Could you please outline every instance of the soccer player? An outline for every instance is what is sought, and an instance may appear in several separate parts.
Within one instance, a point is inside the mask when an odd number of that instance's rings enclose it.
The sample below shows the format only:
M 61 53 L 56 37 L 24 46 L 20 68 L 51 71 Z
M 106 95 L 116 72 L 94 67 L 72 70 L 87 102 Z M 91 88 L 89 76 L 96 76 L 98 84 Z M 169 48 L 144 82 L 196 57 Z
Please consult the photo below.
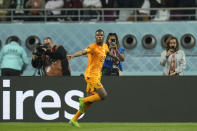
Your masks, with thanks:
M 81 51 L 79 51 L 72 55 L 68 55 L 68 59 L 72 59 L 71 58 L 80 56 L 84 55 L 88 55 L 88 65 L 85 71 L 85 75 L 84 76 L 87 83 L 86 91 L 87 93 L 87 97 L 83 98 L 79 98 L 80 105 L 79 109 L 73 118 L 68 122 L 73 126 L 80 127 L 77 121 L 80 116 L 88 109 L 93 102 L 104 100 L 107 96 L 107 93 L 105 89 L 101 83 L 101 71 L 106 55 L 108 55 L 112 56 L 117 64 L 119 63 L 119 61 L 117 57 L 115 56 L 110 52 L 109 51 L 107 44 L 103 43 L 104 41 L 104 31 L 100 29 L 96 31 L 95 36 L 96 42 L 89 45 L 89 47 Z

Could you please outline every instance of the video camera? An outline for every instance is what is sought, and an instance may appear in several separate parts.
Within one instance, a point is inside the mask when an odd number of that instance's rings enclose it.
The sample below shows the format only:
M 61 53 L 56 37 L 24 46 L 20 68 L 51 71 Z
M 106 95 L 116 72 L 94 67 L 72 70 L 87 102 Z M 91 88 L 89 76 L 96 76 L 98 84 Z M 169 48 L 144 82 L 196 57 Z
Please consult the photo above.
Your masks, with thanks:
M 33 62 L 32 60 L 32 64 L 35 69 L 36 67 L 35 73 L 34 71 L 34 76 L 38 71 L 38 73 L 40 76 L 43 75 L 42 67 L 43 67 L 44 62 L 42 58 L 42 56 L 46 53 L 46 49 L 48 49 L 48 44 L 37 43 L 37 45 L 36 43 L 33 51 L 32 54 L 37 56 L 36 59 L 35 58 Z
M 42 56 L 46 51 L 47 50 L 44 50 L 48 48 L 48 44 L 46 44 L 38 43 L 37 45 L 36 43 L 35 49 L 33 53 L 33 54 L 38 56 Z

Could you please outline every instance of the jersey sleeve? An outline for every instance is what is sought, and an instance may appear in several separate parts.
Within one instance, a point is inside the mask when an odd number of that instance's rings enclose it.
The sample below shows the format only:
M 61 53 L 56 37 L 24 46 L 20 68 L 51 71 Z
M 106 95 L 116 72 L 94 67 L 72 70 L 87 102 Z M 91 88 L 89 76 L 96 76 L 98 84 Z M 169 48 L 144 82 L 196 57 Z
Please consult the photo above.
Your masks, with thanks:
M 88 47 L 83 50 L 87 51 L 87 53 L 93 53 L 93 49 L 92 45 L 89 45 Z

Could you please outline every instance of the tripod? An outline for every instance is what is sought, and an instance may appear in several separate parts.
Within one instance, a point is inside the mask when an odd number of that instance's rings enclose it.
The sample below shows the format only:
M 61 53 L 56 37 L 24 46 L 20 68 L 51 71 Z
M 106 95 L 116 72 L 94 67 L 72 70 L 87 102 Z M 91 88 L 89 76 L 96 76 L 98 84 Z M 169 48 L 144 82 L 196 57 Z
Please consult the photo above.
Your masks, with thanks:
M 36 76 L 37 73 L 38 75 L 39 76 L 44 76 L 45 74 L 43 70 L 43 62 L 40 56 L 38 58 L 38 65 L 34 72 L 32 76 Z
M 39 76 L 44 76 L 46 74 L 44 73 L 42 68 L 38 68 L 36 69 L 35 70 L 32 76 L 36 76 L 37 73 L 38 75 Z

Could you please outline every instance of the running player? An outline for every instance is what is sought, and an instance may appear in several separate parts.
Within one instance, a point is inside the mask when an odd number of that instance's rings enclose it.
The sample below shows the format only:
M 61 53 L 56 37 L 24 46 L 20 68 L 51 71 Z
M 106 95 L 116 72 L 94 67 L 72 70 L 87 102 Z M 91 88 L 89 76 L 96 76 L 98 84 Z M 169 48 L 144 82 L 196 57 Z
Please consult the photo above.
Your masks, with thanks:
M 80 116 L 86 111 L 93 102 L 104 100 L 107 96 L 107 93 L 105 89 L 101 83 L 101 71 L 106 55 L 112 56 L 117 64 L 119 63 L 119 61 L 117 57 L 115 56 L 110 52 L 109 51 L 107 44 L 103 43 L 104 41 L 104 31 L 100 29 L 96 31 L 95 36 L 96 42 L 89 45 L 88 48 L 85 49 L 81 51 L 79 51 L 72 55 L 68 55 L 68 59 L 72 59 L 71 58 L 80 56 L 84 55 L 88 55 L 88 65 L 85 71 L 85 79 L 87 83 L 86 91 L 87 93 L 87 97 L 83 98 L 79 98 L 80 105 L 79 109 L 80 108 L 72 119 L 72 120 L 69 121 L 69 124 L 74 125 L 72 126 L 80 127 L 77 121 Z

